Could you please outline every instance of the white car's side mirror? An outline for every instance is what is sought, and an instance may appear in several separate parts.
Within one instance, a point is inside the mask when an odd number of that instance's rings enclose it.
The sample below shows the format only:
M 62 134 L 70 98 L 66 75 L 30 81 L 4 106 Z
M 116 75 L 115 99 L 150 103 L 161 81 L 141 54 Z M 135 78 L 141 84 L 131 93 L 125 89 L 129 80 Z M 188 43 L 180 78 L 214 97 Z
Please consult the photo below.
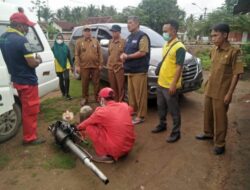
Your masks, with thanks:
M 104 47 L 108 47 L 109 43 L 109 40 L 107 39 L 104 39 L 100 40 L 100 45 Z

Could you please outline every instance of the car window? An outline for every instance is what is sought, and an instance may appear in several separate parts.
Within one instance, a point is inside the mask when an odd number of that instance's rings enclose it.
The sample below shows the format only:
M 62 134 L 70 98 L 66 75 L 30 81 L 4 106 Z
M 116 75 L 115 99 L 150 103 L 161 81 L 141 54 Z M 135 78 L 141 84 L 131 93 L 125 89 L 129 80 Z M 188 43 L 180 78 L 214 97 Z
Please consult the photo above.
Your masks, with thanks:
M 100 42 L 101 39 L 112 39 L 112 38 L 111 34 L 106 31 L 103 29 L 99 28 L 97 38 Z
M 43 47 L 41 42 L 39 38 L 34 29 L 35 28 L 29 27 L 28 33 L 27 33 L 26 37 L 28 41 L 30 44 L 32 51 L 32 52 L 36 53 L 34 52 L 39 52 L 43 51 Z
M 32 53 L 33 51 L 34 53 L 43 51 L 43 47 L 41 42 L 38 36 L 35 31 L 32 27 L 29 27 L 29 29 L 27 35 L 25 36 L 30 44 L 30 45 L 32 49 Z M 0 27 L 0 35 L 2 35 L 7 30 L 8 26 L 7 24 L 1 24 Z
M 149 28 L 145 27 L 141 27 L 140 30 L 144 32 L 149 36 L 151 43 L 151 47 L 161 47 L 163 46 L 165 42 L 162 36 L 156 32 Z M 128 27 L 122 27 L 121 34 L 121 36 L 125 39 L 127 38 L 130 33 L 127 28 Z

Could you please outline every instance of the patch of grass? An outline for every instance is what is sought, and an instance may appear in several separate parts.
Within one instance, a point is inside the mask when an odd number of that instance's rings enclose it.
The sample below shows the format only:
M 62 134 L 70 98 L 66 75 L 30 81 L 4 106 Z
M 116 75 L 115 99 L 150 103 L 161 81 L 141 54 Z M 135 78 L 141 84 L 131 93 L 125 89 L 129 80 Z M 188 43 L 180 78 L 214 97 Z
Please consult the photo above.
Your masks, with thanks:
M 46 169 L 70 169 L 74 168 L 76 164 L 76 160 L 75 159 L 72 155 L 60 152 L 60 153 L 55 154 L 51 159 L 46 161 L 43 166 Z
M 67 110 L 72 111 L 76 114 L 79 110 L 79 104 L 81 97 L 81 81 L 76 80 L 72 79 L 71 81 L 70 88 L 70 93 L 73 98 L 70 102 L 66 100 L 62 97 L 56 97 L 50 98 L 46 100 L 41 103 L 41 112 L 44 116 L 45 121 L 48 122 L 52 122 L 57 120 L 61 120 L 62 116 L 62 113 L 66 111 Z
M 80 80 L 71 79 L 70 84 L 70 94 L 73 98 L 73 99 L 69 101 L 64 99 L 63 97 L 57 97 L 49 98 L 41 102 L 41 112 L 43 115 L 43 119 L 47 122 L 52 122 L 63 119 L 62 118 L 62 114 L 67 110 L 72 111 L 75 115 L 79 112 L 80 106 L 80 102 L 82 94 L 82 89 Z M 91 83 L 90 82 L 89 91 L 89 96 L 93 95 L 93 87 Z M 108 85 L 101 82 L 100 86 L 102 87 Z
M 9 163 L 10 159 L 11 158 L 7 155 L 2 154 L 1 156 L 0 154 L 0 170 L 1 170 Z
M 197 53 L 197 57 L 199 57 L 201 59 L 202 67 L 204 70 L 209 70 L 211 66 L 211 61 L 209 55 L 209 50 L 203 50 L 205 51 L 201 51 Z

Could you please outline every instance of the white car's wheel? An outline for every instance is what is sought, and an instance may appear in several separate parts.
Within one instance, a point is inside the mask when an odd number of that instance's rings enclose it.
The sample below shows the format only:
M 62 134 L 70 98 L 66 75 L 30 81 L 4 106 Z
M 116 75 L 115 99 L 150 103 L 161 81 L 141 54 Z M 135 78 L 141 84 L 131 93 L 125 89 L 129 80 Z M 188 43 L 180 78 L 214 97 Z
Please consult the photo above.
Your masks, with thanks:
M 0 116 L 0 142 L 3 142 L 15 136 L 17 133 L 20 127 L 21 123 L 21 111 L 20 104 L 19 106 L 16 102 L 13 106 L 13 110 L 11 110 L 5 113 Z

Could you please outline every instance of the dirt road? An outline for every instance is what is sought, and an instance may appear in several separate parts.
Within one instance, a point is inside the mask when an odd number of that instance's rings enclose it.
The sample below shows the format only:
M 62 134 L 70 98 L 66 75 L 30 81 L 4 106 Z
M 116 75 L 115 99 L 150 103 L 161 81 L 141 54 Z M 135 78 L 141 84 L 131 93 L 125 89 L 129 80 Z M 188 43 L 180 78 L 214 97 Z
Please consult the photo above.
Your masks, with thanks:
M 212 142 L 200 142 L 194 139 L 196 134 L 202 131 L 203 122 L 202 118 L 203 110 L 203 95 L 195 92 L 186 94 L 181 103 L 182 119 L 182 135 L 181 140 L 173 144 L 169 144 L 165 141 L 170 132 L 171 126 L 171 117 L 168 118 L 168 130 L 160 134 L 153 134 L 149 131 L 158 123 L 156 104 L 154 101 L 150 102 L 149 112 L 145 123 L 136 126 L 137 139 L 134 149 L 128 157 L 112 165 L 96 164 L 110 179 L 110 183 L 106 186 L 78 161 L 75 168 L 71 169 L 52 169 L 48 170 L 41 166 L 44 160 L 57 151 L 54 145 L 54 141 L 47 130 L 48 123 L 40 122 L 39 132 L 48 138 L 47 144 L 36 147 L 24 147 L 20 144 L 21 140 L 21 129 L 17 136 L 4 144 L 0 144 L 0 154 L 7 154 L 11 158 L 7 165 L 0 169 L 0 189 L 17 190 L 45 190 L 84 190 L 97 190 L 101 189 L 114 190 L 207 190 L 246 190 L 250 189 L 250 170 L 249 166 L 250 150 L 249 113 L 250 109 L 250 95 L 249 82 L 240 82 L 240 84 L 229 112 L 229 117 L 230 121 L 227 139 L 226 155 L 220 156 L 214 156 L 212 152 L 213 146 Z

